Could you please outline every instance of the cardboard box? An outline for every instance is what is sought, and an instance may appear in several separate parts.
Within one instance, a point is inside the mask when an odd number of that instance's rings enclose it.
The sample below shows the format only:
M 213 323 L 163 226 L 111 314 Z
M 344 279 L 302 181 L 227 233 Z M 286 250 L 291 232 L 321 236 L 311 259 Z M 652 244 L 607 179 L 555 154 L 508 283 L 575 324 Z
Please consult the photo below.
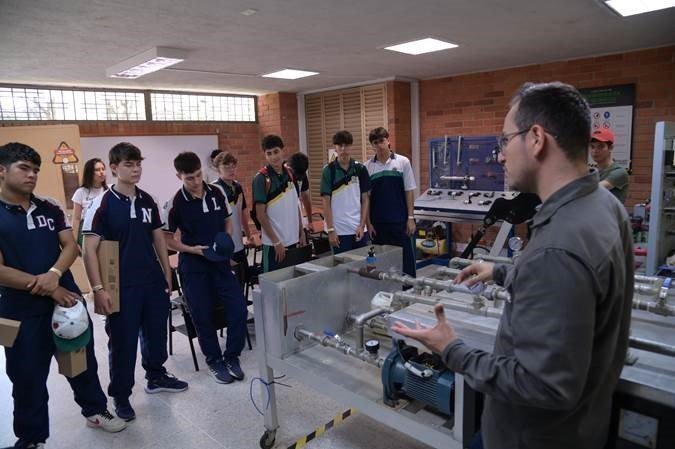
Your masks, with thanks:
M 87 370 L 86 346 L 75 351 L 65 352 L 57 351 L 56 358 L 60 373 L 70 378 L 71 378 L 76 376 Z
M 105 290 L 110 294 L 112 302 L 112 313 L 120 312 L 120 296 L 119 273 L 119 243 L 115 241 L 102 240 L 99 245 L 97 253 L 102 284 Z
M 18 321 L 5 318 L 0 318 L 0 345 L 7 347 L 12 347 L 17 336 L 19 331 L 20 326 L 20 322 Z

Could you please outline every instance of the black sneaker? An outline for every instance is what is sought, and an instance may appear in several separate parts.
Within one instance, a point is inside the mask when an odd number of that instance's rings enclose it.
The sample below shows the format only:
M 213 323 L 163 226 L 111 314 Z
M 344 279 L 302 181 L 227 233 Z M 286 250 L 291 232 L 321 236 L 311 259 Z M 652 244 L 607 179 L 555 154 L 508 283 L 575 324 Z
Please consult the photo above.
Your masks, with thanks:
M 243 380 L 245 376 L 240 366 L 239 357 L 230 357 L 224 359 L 225 366 L 230 375 L 234 378 L 238 380 Z
M 226 384 L 232 383 L 234 380 L 228 371 L 223 361 L 219 359 L 219 361 L 209 365 L 209 371 L 210 373 L 217 383 Z
M 42 442 L 38 443 L 26 443 L 19 440 L 19 441 L 16 442 L 14 446 L 3 448 L 4 449 L 41 449 L 45 448 L 45 443 Z
M 152 394 L 162 392 L 174 392 L 172 393 L 182 392 L 188 389 L 188 383 L 180 380 L 168 373 L 165 373 L 159 378 L 148 380 L 145 389 L 146 393 Z
M 129 402 L 128 398 L 124 399 L 113 399 L 114 406 L 116 415 L 121 419 L 127 422 L 134 420 L 136 417 L 135 412 Z

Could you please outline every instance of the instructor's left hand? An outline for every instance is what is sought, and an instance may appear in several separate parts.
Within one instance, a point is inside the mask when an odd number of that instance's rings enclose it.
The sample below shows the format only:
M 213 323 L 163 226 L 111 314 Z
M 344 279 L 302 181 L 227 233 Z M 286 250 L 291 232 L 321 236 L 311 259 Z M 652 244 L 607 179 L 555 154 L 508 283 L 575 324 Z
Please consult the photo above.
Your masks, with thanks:
M 454 330 L 450 325 L 445 316 L 444 309 L 441 304 L 437 304 L 434 309 L 435 314 L 438 322 L 433 328 L 422 327 L 418 322 L 415 329 L 410 328 L 400 322 L 395 322 L 391 330 L 404 336 L 410 337 L 420 342 L 437 354 L 441 354 L 447 346 L 458 338 Z

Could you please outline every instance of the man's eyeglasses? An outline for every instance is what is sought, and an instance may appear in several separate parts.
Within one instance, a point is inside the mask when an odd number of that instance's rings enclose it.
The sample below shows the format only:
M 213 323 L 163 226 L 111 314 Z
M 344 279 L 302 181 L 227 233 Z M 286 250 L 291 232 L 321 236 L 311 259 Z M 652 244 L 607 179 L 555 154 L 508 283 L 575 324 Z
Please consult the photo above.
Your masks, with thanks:
M 515 137 L 529 132 L 532 126 L 512 133 L 505 133 L 507 134 L 502 133 L 498 140 L 498 152 L 503 153 L 505 148 L 511 140 Z M 558 136 L 545 129 L 543 131 L 550 135 L 556 140 L 558 139 Z
M 515 137 L 523 134 L 528 132 L 532 128 L 528 128 L 511 133 L 505 133 L 507 134 L 502 133 L 498 140 L 498 152 L 503 153 L 505 148 L 511 140 Z

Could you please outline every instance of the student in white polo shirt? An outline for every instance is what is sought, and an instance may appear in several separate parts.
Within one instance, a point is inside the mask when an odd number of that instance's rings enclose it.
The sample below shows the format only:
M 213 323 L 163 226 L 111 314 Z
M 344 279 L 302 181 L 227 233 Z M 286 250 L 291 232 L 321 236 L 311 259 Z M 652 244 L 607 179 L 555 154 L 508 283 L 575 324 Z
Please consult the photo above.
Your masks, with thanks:
M 366 167 L 349 156 L 354 137 L 347 131 L 342 130 L 333 135 L 333 143 L 338 157 L 323 168 L 320 190 L 322 198 L 327 233 L 334 254 L 366 246 L 368 239 L 368 234 L 364 232 L 369 209 L 370 178 Z
M 284 164 L 284 145 L 282 139 L 275 135 L 266 135 L 262 141 L 262 147 L 268 164 L 259 171 L 254 178 L 252 184 L 253 197 L 256 219 L 261 225 L 263 249 L 263 268 L 265 272 L 275 270 L 285 257 L 287 249 L 294 248 L 299 244 L 304 245 L 305 239 L 301 224 L 301 219 L 299 207 L 299 187 L 291 169 Z
M 364 163 L 370 175 L 371 186 L 369 223 L 368 230 L 374 243 L 400 246 L 403 250 L 403 272 L 411 276 L 415 276 L 415 257 L 412 237 L 416 229 L 413 212 L 414 192 L 416 185 L 409 160 L 404 156 L 397 154 L 391 150 L 388 138 L 390 133 L 384 128 L 380 127 L 372 130 L 369 134 L 369 141 L 375 151 L 375 156 Z

